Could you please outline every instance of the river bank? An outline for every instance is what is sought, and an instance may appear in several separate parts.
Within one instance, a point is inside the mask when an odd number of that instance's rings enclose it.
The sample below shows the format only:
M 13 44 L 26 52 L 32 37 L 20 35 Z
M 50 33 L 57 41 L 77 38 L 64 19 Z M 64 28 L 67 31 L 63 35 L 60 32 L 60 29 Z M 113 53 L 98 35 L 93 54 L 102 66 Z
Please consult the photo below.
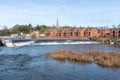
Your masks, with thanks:
M 111 44 L 111 43 L 115 44 L 120 45 L 120 38 L 103 38 L 97 37 L 99 38 L 93 38 L 93 40 L 100 42 L 104 44 Z

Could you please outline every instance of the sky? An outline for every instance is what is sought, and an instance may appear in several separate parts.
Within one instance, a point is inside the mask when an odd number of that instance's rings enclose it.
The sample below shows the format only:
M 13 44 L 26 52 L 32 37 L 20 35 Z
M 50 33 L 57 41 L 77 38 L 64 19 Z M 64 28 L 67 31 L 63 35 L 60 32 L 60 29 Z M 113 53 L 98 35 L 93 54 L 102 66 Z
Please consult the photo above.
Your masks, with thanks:
M 42 24 L 53 26 L 51 25 L 56 25 L 56 21 L 58 17 L 59 23 L 59 25 L 64 26 L 64 25 L 75 26 L 90 26 L 97 27 L 112 26 L 113 24 L 117 25 L 120 24 L 120 0 L 0 0 L 0 28 L 1 28 L 6 25 L 6 26 L 11 27 L 17 24 L 27 24 L 31 23 L 34 26 L 38 24 L 40 25 L 44 25 Z

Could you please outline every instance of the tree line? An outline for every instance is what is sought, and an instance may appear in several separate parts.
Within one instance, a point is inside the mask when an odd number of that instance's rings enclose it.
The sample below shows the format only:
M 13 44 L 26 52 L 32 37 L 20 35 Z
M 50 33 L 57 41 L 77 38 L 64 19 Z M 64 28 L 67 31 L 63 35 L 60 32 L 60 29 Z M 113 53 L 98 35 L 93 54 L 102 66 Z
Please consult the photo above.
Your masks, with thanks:
M 8 36 L 12 34 L 18 33 L 19 35 L 22 31 L 22 33 L 29 33 L 33 31 L 38 31 L 42 33 L 46 30 L 52 28 L 52 27 L 44 25 L 40 25 L 32 26 L 32 24 L 25 25 L 21 25 L 17 24 L 12 27 L 13 28 L 7 29 L 7 26 L 3 26 L 5 27 L 1 30 L 0 31 L 0 36 Z

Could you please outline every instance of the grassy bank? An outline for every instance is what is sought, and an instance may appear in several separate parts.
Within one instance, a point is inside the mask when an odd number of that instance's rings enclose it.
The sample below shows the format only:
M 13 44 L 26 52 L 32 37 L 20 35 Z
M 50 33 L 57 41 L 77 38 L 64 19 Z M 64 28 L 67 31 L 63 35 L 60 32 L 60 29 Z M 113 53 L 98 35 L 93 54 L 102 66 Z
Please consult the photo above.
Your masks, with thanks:
M 102 43 L 107 44 L 111 43 L 109 42 L 114 42 L 116 44 L 120 44 L 120 38 L 104 38 L 106 37 L 102 38 L 98 37 L 100 38 L 94 38 L 94 40 L 95 40 Z
M 49 58 L 50 57 L 55 59 L 66 60 L 70 61 L 68 60 L 72 61 L 71 60 L 76 61 L 79 62 L 77 61 L 83 62 L 87 62 L 92 63 L 93 62 L 99 65 L 109 67 L 120 67 L 120 52 L 107 52 L 93 51 L 87 51 L 79 53 L 74 51 L 59 50 L 51 53 L 46 54 L 46 58 Z

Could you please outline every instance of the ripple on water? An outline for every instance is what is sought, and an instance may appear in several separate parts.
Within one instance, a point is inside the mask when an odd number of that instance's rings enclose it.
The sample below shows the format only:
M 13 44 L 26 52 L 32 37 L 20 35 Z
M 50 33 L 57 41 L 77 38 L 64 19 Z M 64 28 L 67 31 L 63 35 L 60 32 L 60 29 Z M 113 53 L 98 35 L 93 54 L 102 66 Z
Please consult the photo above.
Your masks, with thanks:
M 42 45 L 35 45 L 19 47 L 8 48 L 6 47 L 0 47 L 0 80 L 119 80 L 120 78 L 120 69 L 108 68 L 102 67 L 97 65 L 93 63 L 91 64 L 83 63 L 79 63 L 64 61 L 57 61 L 53 59 L 45 59 L 45 57 L 44 57 L 46 53 L 61 49 L 72 50 L 80 51 L 89 50 L 97 50 L 108 51 L 113 50 L 120 51 L 120 48 L 107 45 L 103 45 L 99 44 L 100 45 Z

